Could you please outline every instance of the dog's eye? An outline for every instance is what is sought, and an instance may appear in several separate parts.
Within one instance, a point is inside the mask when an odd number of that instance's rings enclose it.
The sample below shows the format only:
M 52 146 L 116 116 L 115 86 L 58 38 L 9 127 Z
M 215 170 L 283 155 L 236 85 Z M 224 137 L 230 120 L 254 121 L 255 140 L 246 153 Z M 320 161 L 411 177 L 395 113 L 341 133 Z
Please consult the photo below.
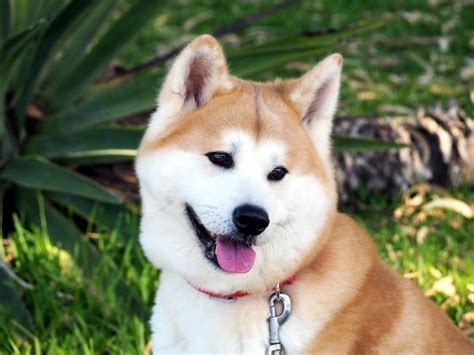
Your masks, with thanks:
M 232 168 L 234 164 L 233 159 L 231 155 L 225 152 L 222 152 L 218 151 L 216 152 L 211 152 L 206 154 L 206 155 L 212 163 L 221 167 L 228 169 Z
M 279 181 L 283 179 L 288 172 L 288 170 L 284 167 L 280 166 L 275 168 L 267 175 L 268 180 L 275 181 Z

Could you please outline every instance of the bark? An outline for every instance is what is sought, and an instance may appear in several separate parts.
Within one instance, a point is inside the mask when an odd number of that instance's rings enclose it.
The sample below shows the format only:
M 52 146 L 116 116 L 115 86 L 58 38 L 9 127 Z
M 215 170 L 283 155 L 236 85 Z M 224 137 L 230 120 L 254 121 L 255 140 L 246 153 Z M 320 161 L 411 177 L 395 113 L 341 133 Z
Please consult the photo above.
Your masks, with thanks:
M 351 197 L 360 195 L 361 191 L 369 195 L 375 193 L 390 197 L 403 192 L 416 182 L 424 181 L 443 186 L 458 186 L 462 184 L 472 184 L 474 180 L 474 121 L 465 114 L 456 104 L 452 103 L 446 110 L 439 106 L 428 110 L 420 109 L 415 115 L 401 118 L 376 118 L 336 119 L 334 133 L 338 135 L 375 139 L 385 142 L 393 141 L 410 145 L 406 148 L 392 149 L 387 151 L 339 152 L 335 154 L 336 176 L 340 198 L 342 205 L 351 205 Z

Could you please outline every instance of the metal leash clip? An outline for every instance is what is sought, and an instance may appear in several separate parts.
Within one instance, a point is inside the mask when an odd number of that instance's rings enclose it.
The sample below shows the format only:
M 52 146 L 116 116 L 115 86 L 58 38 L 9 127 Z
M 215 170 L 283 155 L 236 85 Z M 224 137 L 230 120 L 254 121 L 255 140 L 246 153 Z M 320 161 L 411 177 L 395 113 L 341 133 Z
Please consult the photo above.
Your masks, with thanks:
M 269 325 L 270 345 L 267 347 L 266 352 L 267 355 L 284 355 L 285 351 L 283 346 L 280 341 L 279 335 L 279 331 L 280 327 L 285 323 L 289 316 L 291 312 L 291 302 L 290 297 L 286 294 L 280 291 L 279 284 L 276 285 L 275 292 L 271 296 L 269 300 L 270 306 L 270 316 L 268 319 Z M 282 303 L 282 310 L 281 314 L 277 315 L 276 305 L 277 301 Z

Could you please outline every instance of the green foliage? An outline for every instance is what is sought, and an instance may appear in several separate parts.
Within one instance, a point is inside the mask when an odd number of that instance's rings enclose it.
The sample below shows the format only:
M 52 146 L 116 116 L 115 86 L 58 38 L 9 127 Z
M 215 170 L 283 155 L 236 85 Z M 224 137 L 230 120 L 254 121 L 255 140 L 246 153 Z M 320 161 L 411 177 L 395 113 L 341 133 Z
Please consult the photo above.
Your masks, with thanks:
M 105 256 L 96 263 L 93 274 L 87 276 L 72 255 L 57 247 L 56 242 L 40 229 L 26 230 L 16 219 L 15 230 L 11 235 L 10 243 L 4 252 L 12 255 L 15 260 L 14 272 L 32 287 L 24 288 L 9 280 L 9 286 L 20 291 L 23 300 L 32 315 L 25 313 L 26 321 L 19 317 L 13 322 L 4 321 L 10 315 L 0 311 L 0 353 L 17 354 L 89 354 L 96 353 L 119 354 L 142 354 L 149 337 L 146 324 L 147 316 L 132 314 L 128 310 L 134 307 L 133 300 L 122 297 L 116 286 L 122 281 L 117 275 L 122 275 L 130 290 L 135 290 L 138 298 L 147 308 L 151 308 L 159 274 L 143 255 L 136 238 L 124 239 L 122 235 L 122 225 L 106 232 L 100 228 L 94 236 L 97 240 L 97 253 Z M 128 215 L 124 222 L 137 234 L 137 215 Z M 26 309 L 24 305 L 8 305 L 10 311 Z M 116 264 L 117 273 L 111 273 L 110 263 Z M 0 283 L 0 291 L 3 297 L 8 295 Z
M 12 215 L 16 212 L 30 225 L 37 226 L 50 235 L 52 241 L 72 255 L 87 277 L 94 274 L 100 265 L 108 264 L 110 275 L 116 279 L 114 288 L 123 299 L 133 298 L 131 310 L 143 315 L 145 307 L 133 291 L 125 291 L 125 280 L 116 265 L 98 252 L 95 244 L 84 238 L 80 226 L 86 221 L 98 227 L 115 228 L 129 209 L 118 195 L 91 179 L 75 171 L 74 167 L 85 162 L 113 162 L 133 158 L 143 129 L 101 126 L 97 125 L 144 109 L 131 102 L 132 109 L 127 111 L 123 104 L 124 97 L 132 97 L 134 87 L 129 84 L 122 86 L 128 92 L 124 95 L 122 87 L 92 84 L 98 75 L 105 70 L 115 55 L 145 26 L 159 14 L 161 7 L 159 2 L 133 3 L 118 16 L 113 12 L 117 2 L 81 0 L 67 1 L 1 1 L 0 82 L 0 136 L 1 140 L 0 169 L 1 222 L 2 236 L 12 221 Z M 30 318 L 9 278 L 2 274 L 0 278 L 1 306 L 13 310 L 10 315 L 26 328 L 31 326 Z M 78 122 L 88 119 L 93 121 L 88 129 L 71 127 L 59 132 L 47 126 L 50 122 Z M 115 106 L 109 99 L 112 88 L 116 90 L 112 96 L 122 101 Z M 154 92 L 154 85 L 149 85 L 150 92 Z M 92 213 L 97 219 L 89 220 Z M 97 120 L 97 111 L 102 116 Z

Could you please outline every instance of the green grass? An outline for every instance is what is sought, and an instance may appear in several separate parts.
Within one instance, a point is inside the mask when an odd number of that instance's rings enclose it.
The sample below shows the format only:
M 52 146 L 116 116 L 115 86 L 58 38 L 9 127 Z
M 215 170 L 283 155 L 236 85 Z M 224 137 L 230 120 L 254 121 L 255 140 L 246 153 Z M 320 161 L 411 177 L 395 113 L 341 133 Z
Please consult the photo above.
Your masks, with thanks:
M 141 354 L 149 338 L 146 315 L 138 316 L 129 311 L 134 307 L 131 303 L 124 300 L 116 295 L 115 286 L 117 281 L 116 274 L 110 272 L 109 263 L 105 260 L 91 277 L 86 277 L 75 264 L 71 255 L 51 244 L 48 236 L 38 230 L 34 231 L 25 230 L 17 221 L 15 232 L 10 235 L 9 243 L 4 248 L 4 255 L 11 259 L 14 270 L 22 279 L 33 285 L 34 289 L 24 289 L 18 287 L 28 308 L 31 311 L 34 335 L 19 326 L 9 325 L 0 321 L 0 353 L 70 354 L 74 352 L 82 354 L 102 353 L 127 354 Z M 123 240 L 120 235 L 120 230 L 105 234 L 97 233 L 91 234 L 98 248 L 103 255 L 114 260 L 119 270 L 125 277 L 128 287 L 133 288 L 150 310 L 158 280 L 158 273 L 145 259 L 138 244 L 137 239 Z
M 436 103 L 447 104 L 450 99 L 456 99 L 468 114 L 474 116 L 474 39 L 474 5 L 468 2 L 446 0 L 388 1 L 303 0 L 298 4 L 264 19 L 245 29 L 221 39 L 226 49 L 245 44 L 282 38 L 307 31 L 324 31 L 330 28 L 345 27 L 358 21 L 369 20 L 389 15 L 394 17 L 394 21 L 380 29 L 341 42 L 331 50 L 341 52 L 345 59 L 342 93 L 339 114 L 344 115 L 356 115 L 377 113 L 391 115 L 432 105 Z M 200 34 L 213 31 L 241 16 L 254 13 L 282 1 L 268 0 L 241 3 L 220 1 L 201 2 L 188 0 L 170 4 L 155 21 L 138 36 L 137 41 L 122 52 L 120 59 L 125 66 L 131 66 L 168 49 L 185 43 Z M 292 77 L 301 74 L 320 59 L 323 55 L 306 58 L 258 75 L 253 79 L 272 80 L 275 76 Z
M 474 231 L 474 218 L 468 219 L 458 213 L 451 210 L 436 210 L 431 213 L 424 212 L 421 207 L 416 209 L 413 215 L 396 219 L 394 206 L 403 205 L 398 201 L 390 205 L 383 201 L 373 197 L 370 203 L 371 208 L 370 212 L 360 212 L 355 215 L 356 220 L 367 229 L 377 243 L 379 254 L 387 263 L 400 273 L 413 280 L 444 309 L 455 323 L 459 325 L 466 313 L 473 310 L 474 298 L 474 289 L 468 290 L 474 287 L 474 242 L 472 231 Z M 461 201 L 474 204 L 474 192 L 467 190 L 460 189 L 452 192 L 453 196 Z M 474 337 L 474 324 L 471 320 L 470 325 L 464 324 L 470 335 Z

